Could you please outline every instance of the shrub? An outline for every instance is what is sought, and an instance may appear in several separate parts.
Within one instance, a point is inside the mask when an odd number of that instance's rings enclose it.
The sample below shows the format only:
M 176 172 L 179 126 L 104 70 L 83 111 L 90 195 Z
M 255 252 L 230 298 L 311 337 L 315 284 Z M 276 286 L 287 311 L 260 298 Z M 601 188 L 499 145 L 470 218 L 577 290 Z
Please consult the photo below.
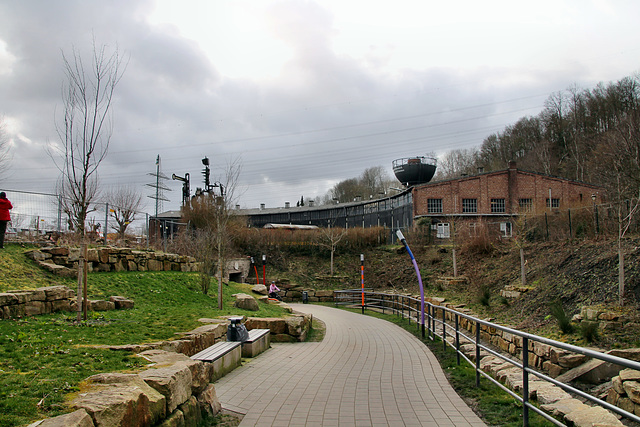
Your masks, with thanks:
M 486 306 L 490 306 L 490 302 L 491 294 L 490 290 L 488 288 L 484 287 L 485 288 L 481 288 L 480 293 L 479 301 L 481 305 Z
M 488 255 L 492 253 L 495 249 L 492 241 L 491 240 L 485 227 L 482 227 L 477 235 L 465 241 L 462 247 L 462 252 L 465 253 L 480 255 Z
M 557 300 L 549 304 L 549 308 L 552 316 L 557 320 L 559 327 L 563 334 L 568 334 L 573 332 L 573 326 L 570 319 L 565 312 L 561 301 Z
M 593 342 L 598 336 L 598 326 L 599 326 L 597 322 L 583 321 L 580 325 L 580 332 L 582 337 L 589 343 Z

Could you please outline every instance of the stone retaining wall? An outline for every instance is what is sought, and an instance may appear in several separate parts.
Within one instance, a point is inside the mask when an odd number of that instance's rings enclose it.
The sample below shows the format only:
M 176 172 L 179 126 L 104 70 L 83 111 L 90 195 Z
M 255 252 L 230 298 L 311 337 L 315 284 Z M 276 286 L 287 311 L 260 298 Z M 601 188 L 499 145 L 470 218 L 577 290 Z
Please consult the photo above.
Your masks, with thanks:
M 213 364 L 193 360 L 183 354 L 158 350 L 147 350 L 137 355 L 149 361 L 147 369 L 136 374 L 108 373 L 93 375 L 82 383 L 80 393 L 69 403 L 72 413 L 35 422 L 28 427 L 51 427 L 56 426 L 75 427 L 148 426 L 155 425 L 167 427 L 171 426 L 200 425 L 203 419 L 213 417 L 221 411 L 221 405 L 217 397 L 215 388 L 211 381 L 215 374 Z
M 215 416 L 221 409 L 213 381 L 221 376 L 217 371 L 216 364 L 192 360 L 189 356 L 207 348 L 217 342 L 226 340 L 228 319 L 198 319 L 206 325 L 182 334 L 179 339 L 139 345 L 101 346 L 108 349 L 132 351 L 150 362 L 146 369 L 136 374 L 108 373 L 91 376 L 81 384 L 81 392 L 68 404 L 75 412 L 35 422 L 28 427 L 75 427 L 146 426 L 155 425 L 164 427 L 198 425 L 205 419 Z M 254 329 L 258 325 L 264 328 L 272 328 L 282 335 L 305 337 L 311 322 L 311 315 L 295 315 L 285 319 L 270 319 L 248 318 L 245 323 L 248 329 Z
M 301 302 L 303 298 L 303 292 L 307 292 L 308 302 L 334 302 L 334 290 L 326 290 L 306 289 L 303 287 L 298 285 L 285 283 L 276 283 L 280 290 L 279 294 L 284 302 Z M 252 291 L 257 294 L 264 295 L 268 295 L 268 290 L 267 286 L 260 284 L 252 286 Z
M 133 250 L 129 248 L 101 247 L 88 249 L 87 255 L 88 267 L 89 272 L 97 271 L 101 272 L 118 271 L 179 271 L 188 272 L 197 271 L 198 264 L 193 257 L 150 251 Z M 34 260 L 42 267 L 57 274 L 65 276 L 74 276 L 77 272 L 81 249 L 66 247 L 47 247 L 39 249 L 35 249 L 27 252 L 27 256 Z
M 302 301 L 303 296 L 303 292 L 307 292 L 308 300 L 310 302 L 334 302 L 333 294 L 333 290 L 325 290 L 305 289 L 302 287 L 293 287 L 288 289 L 284 288 L 281 294 L 284 302 L 298 302 Z
M 607 402 L 617 406 L 633 414 L 640 416 L 640 372 L 632 369 L 625 369 L 619 372 L 619 375 L 612 379 L 612 388 L 608 390 Z
M 257 329 L 270 329 L 270 342 L 300 342 L 305 341 L 312 324 L 312 315 L 308 314 L 294 314 L 285 318 L 264 318 L 250 317 L 246 319 L 245 325 L 248 330 Z
M 548 372 L 554 378 L 583 363 L 589 358 L 583 355 L 578 355 L 549 345 L 536 342 L 529 342 L 529 366 Z M 480 325 L 480 337 L 482 341 L 490 343 L 502 351 L 522 359 L 522 338 L 507 332 L 488 326 Z M 476 316 L 469 309 L 445 302 L 445 298 L 431 297 L 425 297 L 425 301 L 435 306 L 443 306 L 471 316 Z M 459 327 L 466 330 L 471 334 L 475 334 L 476 328 L 476 322 L 471 322 L 465 318 L 459 318 Z M 445 317 L 447 321 L 454 322 L 454 316 L 450 312 L 446 312 Z M 436 317 L 441 319 L 441 311 L 436 311 Z M 413 308 L 419 309 L 417 305 Z M 484 319 L 491 322 L 491 319 Z
M 60 285 L 56 286 L 44 287 L 33 290 L 14 290 L 0 293 L 0 319 L 23 318 L 21 317 L 47 314 L 63 311 L 68 311 L 72 312 L 77 311 L 77 303 L 76 292 L 65 286 Z M 130 309 L 134 307 L 134 302 L 121 296 L 113 296 L 108 300 L 88 300 L 88 311 L 104 311 L 118 309 Z

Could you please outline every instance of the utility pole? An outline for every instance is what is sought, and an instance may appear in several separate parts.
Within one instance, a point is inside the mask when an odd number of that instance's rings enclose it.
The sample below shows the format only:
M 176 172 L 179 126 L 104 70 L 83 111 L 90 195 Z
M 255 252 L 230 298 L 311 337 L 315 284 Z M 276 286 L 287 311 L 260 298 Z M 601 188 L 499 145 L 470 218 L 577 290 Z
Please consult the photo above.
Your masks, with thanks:
M 155 200 L 155 225 L 154 229 L 155 239 L 157 241 L 158 216 L 160 207 L 162 201 L 170 201 L 162 195 L 164 191 L 171 191 L 171 189 L 164 185 L 164 180 L 170 179 L 161 173 L 161 160 L 160 155 L 157 155 L 156 162 L 156 173 L 149 173 L 148 175 L 155 177 L 155 182 L 150 184 L 145 184 L 148 186 L 155 189 L 155 195 L 147 196 L 150 198 Z

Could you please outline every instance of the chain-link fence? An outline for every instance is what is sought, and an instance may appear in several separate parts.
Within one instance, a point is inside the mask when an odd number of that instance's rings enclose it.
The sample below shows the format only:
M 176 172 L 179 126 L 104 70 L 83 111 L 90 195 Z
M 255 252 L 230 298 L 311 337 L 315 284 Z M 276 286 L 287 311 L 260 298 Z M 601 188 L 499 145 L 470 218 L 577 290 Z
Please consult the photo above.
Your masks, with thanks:
M 24 236 L 32 237 L 54 233 L 66 233 L 72 228 L 70 219 L 64 211 L 62 195 L 7 189 L 0 189 L 5 192 L 13 207 L 10 213 L 11 219 L 7 233 L 8 239 Z M 116 239 L 117 223 L 114 218 L 114 213 L 120 207 L 101 202 L 92 205 L 92 211 L 87 218 L 86 230 L 91 233 L 93 237 L 105 239 L 105 230 L 109 239 Z M 136 211 L 133 216 L 133 220 L 127 225 L 127 235 L 135 239 L 139 243 L 147 240 L 148 234 L 148 214 L 141 211 Z
M 3 190 L 7 195 L 13 206 L 11 213 L 11 222 L 9 226 L 12 232 L 35 233 L 43 233 L 49 231 L 63 232 L 67 230 L 67 225 L 62 213 L 61 199 L 58 195 L 52 194 L 13 190 Z

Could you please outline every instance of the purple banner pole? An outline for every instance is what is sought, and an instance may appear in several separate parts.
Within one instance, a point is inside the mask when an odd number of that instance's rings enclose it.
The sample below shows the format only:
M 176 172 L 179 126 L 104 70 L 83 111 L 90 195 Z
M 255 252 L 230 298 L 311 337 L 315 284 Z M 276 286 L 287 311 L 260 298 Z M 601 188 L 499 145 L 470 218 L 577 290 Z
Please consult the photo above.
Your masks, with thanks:
M 407 251 L 411 259 L 415 269 L 419 283 L 421 300 L 421 323 L 422 335 L 424 338 L 425 330 L 425 307 L 424 290 L 420 272 L 417 263 L 413 254 L 411 251 L 407 242 L 401 231 L 402 230 L 397 230 L 396 234 Z

